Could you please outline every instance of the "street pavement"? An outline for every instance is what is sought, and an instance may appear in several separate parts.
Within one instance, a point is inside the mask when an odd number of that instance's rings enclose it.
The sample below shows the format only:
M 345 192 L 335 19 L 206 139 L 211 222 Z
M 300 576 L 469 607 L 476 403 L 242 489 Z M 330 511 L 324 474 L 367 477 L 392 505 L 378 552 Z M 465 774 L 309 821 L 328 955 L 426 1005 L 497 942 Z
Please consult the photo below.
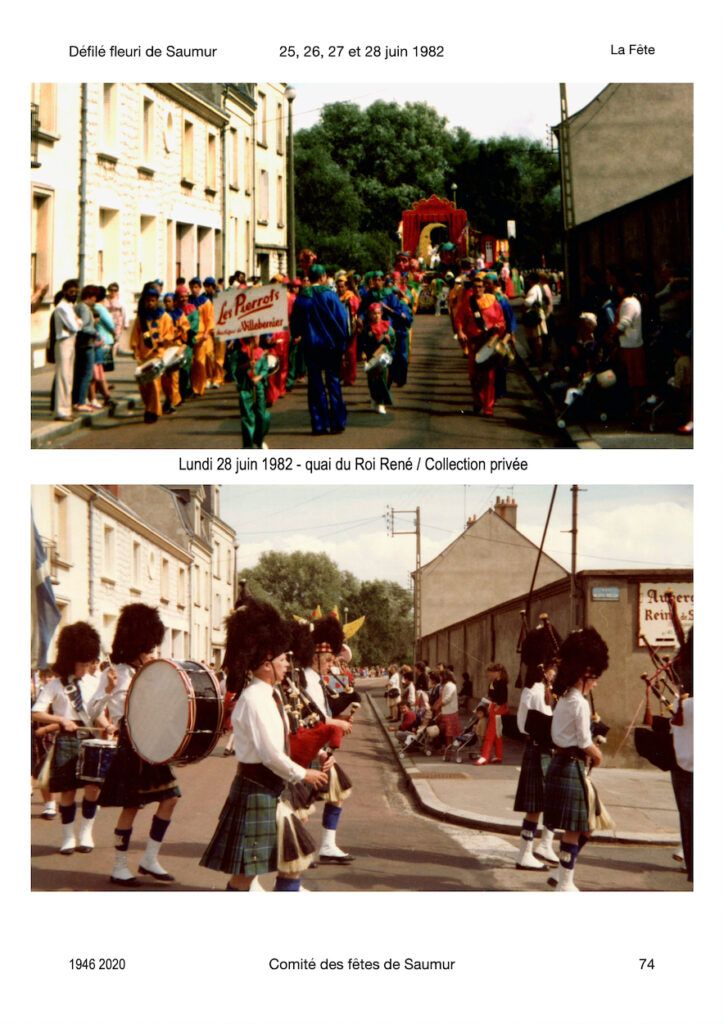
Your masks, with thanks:
M 360 368 L 355 385 L 344 389 L 349 424 L 342 435 L 315 437 L 311 435 L 305 387 L 297 388 L 271 408 L 271 429 L 266 441 L 271 449 L 457 448 L 461 449 L 556 448 L 573 446 L 565 433 L 559 431 L 528 376 L 517 370 L 508 372 L 508 396 L 497 401 L 493 419 L 472 416 L 470 391 L 464 358 L 451 333 L 448 318 L 425 315 L 415 318 L 408 382 L 403 389 L 393 389 L 394 405 L 384 417 L 372 409 L 364 374 Z M 104 411 L 83 417 L 82 426 L 54 423 L 48 404 L 53 371 L 47 366 L 32 376 L 32 446 L 43 448 L 134 448 L 239 449 L 241 442 L 236 388 L 230 383 L 198 400 L 187 401 L 177 412 L 152 425 L 142 424 L 143 410 L 133 376 L 135 364 L 129 356 L 119 356 L 111 380 L 117 413 L 111 417 Z
M 338 834 L 338 844 L 357 858 L 348 866 L 321 866 L 305 873 L 303 886 L 310 891 L 551 891 L 545 884 L 546 874 L 515 871 L 517 836 L 505 832 L 512 824 L 511 810 L 516 765 L 476 769 L 467 765 L 443 764 L 440 758 L 424 760 L 416 783 L 428 783 L 431 797 L 437 798 L 436 817 L 420 811 L 419 795 L 398 762 L 388 728 L 367 698 L 354 719 L 353 732 L 345 741 L 340 761 L 353 780 L 354 790 L 344 807 Z M 619 822 L 636 825 L 640 842 L 591 842 L 578 864 L 576 878 L 581 890 L 620 891 L 662 891 L 691 889 L 665 841 L 672 838 L 670 788 L 642 778 L 651 772 L 620 772 L 610 785 L 599 780 L 610 810 Z M 176 769 L 183 794 L 161 851 L 161 863 L 177 878 L 173 884 L 147 882 L 137 891 L 221 891 L 227 877 L 200 867 L 198 861 L 213 831 L 235 768 L 235 759 L 223 757 L 222 742 L 212 756 L 197 764 Z M 34 794 L 31 806 L 31 878 L 34 891 L 119 891 L 107 881 L 113 862 L 115 810 L 100 809 L 95 830 L 96 848 L 91 854 L 59 855 L 60 822 L 42 820 L 39 794 Z M 135 869 L 144 847 L 154 807 L 139 811 L 128 862 Z M 358 689 L 372 693 L 383 713 L 382 680 L 357 680 Z M 315 839 L 320 836 L 321 806 L 307 824 Z M 270 890 L 274 876 L 262 876 L 262 886 Z M 482 814 L 490 820 L 484 826 L 473 816 Z M 497 825 L 498 815 L 511 820 Z

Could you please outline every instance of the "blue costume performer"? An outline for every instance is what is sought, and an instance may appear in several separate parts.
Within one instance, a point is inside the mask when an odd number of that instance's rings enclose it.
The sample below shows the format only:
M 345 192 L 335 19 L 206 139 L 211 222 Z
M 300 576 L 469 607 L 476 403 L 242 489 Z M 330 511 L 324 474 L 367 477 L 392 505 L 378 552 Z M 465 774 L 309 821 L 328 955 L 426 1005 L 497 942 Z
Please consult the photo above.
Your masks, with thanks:
M 308 404 L 313 435 L 344 432 L 346 424 L 346 409 L 342 394 L 340 375 L 341 360 L 348 343 L 347 314 L 335 291 L 326 285 L 326 273 L 323 266 L 314 263 L 310 271 L 312 286 L 301 291 L 295 302 L 291 319 L 291 337 L 301 337 L 308 378 Z

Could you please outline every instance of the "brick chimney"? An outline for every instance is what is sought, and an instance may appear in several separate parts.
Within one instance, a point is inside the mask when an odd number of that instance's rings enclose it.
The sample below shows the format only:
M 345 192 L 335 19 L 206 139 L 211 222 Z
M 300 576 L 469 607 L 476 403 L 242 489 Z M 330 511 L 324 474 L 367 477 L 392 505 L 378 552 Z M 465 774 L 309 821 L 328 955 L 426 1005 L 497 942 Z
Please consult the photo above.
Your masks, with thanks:
M 517 502 L 512 498 L 504 498 L 496 497 L 494 512 L 507 522 L 514 528 L 517 528 Z

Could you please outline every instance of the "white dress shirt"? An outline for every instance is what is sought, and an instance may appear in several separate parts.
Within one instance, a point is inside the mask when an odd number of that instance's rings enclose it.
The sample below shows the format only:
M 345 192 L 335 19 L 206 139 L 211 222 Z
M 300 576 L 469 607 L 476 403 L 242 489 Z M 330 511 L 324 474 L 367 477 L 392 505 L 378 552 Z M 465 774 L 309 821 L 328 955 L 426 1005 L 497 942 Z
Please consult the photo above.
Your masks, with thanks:
M 545 686 L 543 682 L 536 682 L 530 687 L 523 688 L 517 712 L 517 725 L 519 730 L 522 734 L 527 735 L 525 727 L 527 716 L 529 710 L 536 710 L 542 713 L 550 716 L 553 712 L 551 707 L 545 703 Z
M 52 713 L 63 718 L 82 721 L 71 700 L 65 691 L 64 686 L 60 679 L 54 677 L 44 685 L 32 707 L 32 711 L 48 713 L 52 704 Z M 90 718 L 94 717 L 89 710 L 89 704 L 97 684 L 96 677 L 87 673 L 78 682 L 83 704 L 87 711 Z
M 693 697 L 686 699 L 683 703 L 683 726 L 672 725 L 673 744 L 677 763 L 680 768 L 690 772 L 694 771 L 693 746 L 693 728 L 694 716 Z
M 89 712 L 92 718 L 98 718 L 106 707 L 112 723 L 116 725 L 124 715 L 125 711 L 126 696 L 136 670 L 129 665 L 121 663 L 114 666 L 118 678 L 111 695 L 105 692 L 108 680 L 108 668 L 101 673 L 100 682 L 89 703 Z
M 301 782 L 305 777 L 306 769 L 293 761 L 285 752 L 285 726 L 286 716 L 275 701 L 273 686 L 254 677 L 240 695 L 231 718 L 236 758 L 242 764 L 262 764 L 284 780 L 290 782 Z
M 552 742 L 557 747 L 563 748 L 576 747 L 583 749 L 590 747 L 593 743 L 590 725 L 591 713 L 589 702 L 579 689 L 571 688 L 559 699 L 554 710 L 551 731 Z
M 320 675 L 311 667 L 304 668 L 307 694 L 329 721 L 332 717 L 327 697 L 327 690 L 323 683 Z
M 642 310 L 639 300 L 632 295 L 623 299 L 618 309 L 618 326 L 622 331 L 619 341 L 621 348 L 638 348 L 643 345 L 642 326 Z

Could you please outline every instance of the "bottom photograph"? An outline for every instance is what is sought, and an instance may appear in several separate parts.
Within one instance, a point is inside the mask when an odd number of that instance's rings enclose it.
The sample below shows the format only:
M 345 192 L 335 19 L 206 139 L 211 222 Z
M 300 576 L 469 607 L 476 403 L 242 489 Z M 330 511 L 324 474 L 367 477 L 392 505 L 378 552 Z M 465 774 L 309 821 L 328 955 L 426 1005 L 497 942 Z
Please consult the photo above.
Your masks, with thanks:
M 31 732 L 31 886 L 34 891 L 275 891 L 296 892 L 493 891 L 587 892 L 693 890 L 693 488 L 686 486 L 182 486 L 57 484 L 32 487 Z

